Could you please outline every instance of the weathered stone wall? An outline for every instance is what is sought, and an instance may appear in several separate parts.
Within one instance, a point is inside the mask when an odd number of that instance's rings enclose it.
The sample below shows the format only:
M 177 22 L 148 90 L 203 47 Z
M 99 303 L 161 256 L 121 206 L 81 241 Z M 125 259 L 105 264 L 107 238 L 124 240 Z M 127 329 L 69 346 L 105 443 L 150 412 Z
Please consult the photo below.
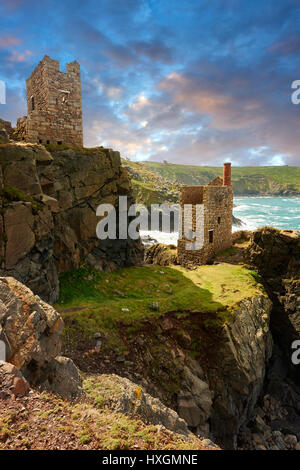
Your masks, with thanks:
M 27 91 L 27 100 L 28 116 L 18 119 L 17 130 L 19 139 L 29 142 L 33 142 L 47 144 L 68 144 L 82 147 L 83 143 L 82 118 L 81 91 L 80 66 L 76 61 L 67 64 L 65 73 L 59 70 L 59 61 L 51 59 L 46 55 L 26 81 Z
M 127 195 L 129 204 L 133 203 L 130 183 L 127 173 L 121 166 L 119 153 L 109 149 L 100 148 L 75 150 L 71 149 L 54 151 L 51 155 L 42 145 L 17 143 L 0 144 L 0 184 L 1 196 L 0 241 L 1 263 L 0 275 L 14 277 L 25 284 L 46 301 L 55 302 L 59 293 L 58 273 L 80 267 L 82 262 L 90 264 L 100 270 L 110 270 L 142 261 L 143 252 L 140 240 L 99 240 L 96 235 L 96 227 L 99 220 L 96 216 L 96 207 L 102 203 L 110 203 L 117 206 L 119 195 Z

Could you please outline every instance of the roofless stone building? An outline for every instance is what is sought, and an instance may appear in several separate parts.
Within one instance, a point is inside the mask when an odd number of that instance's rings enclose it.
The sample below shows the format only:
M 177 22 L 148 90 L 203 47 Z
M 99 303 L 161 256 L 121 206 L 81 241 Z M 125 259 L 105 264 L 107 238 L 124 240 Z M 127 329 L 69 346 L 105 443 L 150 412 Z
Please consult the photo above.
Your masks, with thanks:
M 205 186 L 182 186 L 180 199 L 181 211 L 181 216 L 179 219 L 179 232 L 180 236 L 177 247 L 179 261 L 181 265 L 190 264 L 205 264 L 218 252 L 231 246 L 232 242 L 232 220 L 233 198 L 233 188 L 231 184 L 231 163 L 224 163 L 223 178 L 217 177 L 210 182 Z
M 27 95 L 27 103 L 28 115 L 18 119 L 17 126 L 18 137 L 22 140 L 29 142 L 60 145 L 65 144 L 82 147 L 83 143 L 82 116 L 81 89 L 80 66 L 76 61 L 66 64 L 66 72 L 61 72 L 59 61 L 53 60 L 46 55 L 38 65 L 26 81 Z

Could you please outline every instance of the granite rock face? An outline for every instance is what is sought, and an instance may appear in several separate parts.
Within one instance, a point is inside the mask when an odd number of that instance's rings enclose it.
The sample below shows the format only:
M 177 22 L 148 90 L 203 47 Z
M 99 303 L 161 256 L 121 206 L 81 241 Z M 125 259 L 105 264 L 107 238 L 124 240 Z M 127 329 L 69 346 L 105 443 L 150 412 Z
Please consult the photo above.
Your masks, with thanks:
M 66 398 L 71 398 L 79 394 L 81 383 L 79 371 L 70 359 L 60 357 L 61 345 L 61 336 L 64 324 L 61 317 L 54 308 L 42 300 L 29 289 L 14 278 L 1 278 L 0 279 L 0 340 L 6 344 L 6 360 L 19 371 L 31 385 L 40 387 L 55 392 Z
M 251 417 L 253 410 L 262 391 L 268 362 L 271 356 L 273 343 L 270 328 L 270 316 L 273 305 L 267 296 L 262 295 L 242 301 L 235 312 L 233 321 L 227 324 L 211 357 L 211 364 L 207 371 L 209 387 L 214 392 L 214 397 L 210 419 L 212 435 L 223 442 L 226 448 L 236 448 L 237 442 L 237 435 L 240 428 Z
M 185 420 L 190 428 L 196 431 L 197 435 L 205 436 L 209 437 L 210 432 L 209 421 L 211 415 L 212 409 L 213 393 L 210 389 L 202 369 L 199 363 L 190 359 L 184 367 L 184 378 L 181 384 L 181 388 L 177 398 L 177 404 L 179 416 Z
M 300 233 L 295 230 L 278 230 L 267 227 L 258 230 L 253 233 L 246 255 L 247 262 L 257 270 L 262 277 L 274 306 L 271 325 L 273 337 L 289 359 L 291 350 L 291 345 L 293 341 L 299 339 L 300 331 Z M 296 369 L 294 374 L 298 375 Z M 289 361 L 292 369 L 291 361 Z
M 202 330 L 203 337 L 198 339 L 199 343 L 208 341 L 205 354 L 201 359 L 193 360 L 189 355 L 185 356 L 183 367 L 183 377 L 178 395 L 176 408 L 180 417 L 185 419 L 190 428 L 198 435 L 209 437 L 214 441 L 221 443 L 224 448 L 231 449 L 236 448 L 239 429 L 249 420 L 263 388 L 267 365 L 272 353 L 272 338 L 269 327 L 272 304 L 266 295 L 259 295 L 252 298 L 242 301 L 234 313 L 233 319 L 220 330 L 214 340 L 211 332 L 209 338 L 205 338 Z M 192 335 L 192 341 L 196 339 Z
M 260 429 L 253 428 L 253 419 L 243 435 L 249 437 L 249 429 L 256 432 L 260 431 L 260 438 L 263 438 L 263 446 L 268 449 L 281 449 L 283 445 L 279 438 L 284 439 L 286 448 L 294 448 L 291 442 L 291 435 L 294 440 L 300 441 L 300 431 L 299 414 L 300 390 L 299 365 L 295 364 L 292 358 L 294 341 L 299 341 L 300 333 L 300 232 L 293 230 L 278 230 L 268 227 L 256 230 L 252 235 L 251 241 L 246 254 L 246 259 L 259 273 L 262 277 L 263 282 L 273 303 L 273 308 L 270 326 L 275 345 L 272 356 L 264 389 L 264 400 L 259 404 L 264 413 L 258 412 L 268 427 Z M 258 444 L 248 439 L 247 445 L 251 448 Z M 270 431 L 273 437 L 268 440 Z
M 141 262 L 143 257 L 143 248 L 140 240 L 99 240 L 96 235 L 96 227 L 100 217 L 95 217 L 98 205 L 108 203 L 118 207 L 119 196 L 127 196 L 129 205 L 133 202 L 128 175 L 121 165 L 119 153 L 108 149 L 99 148 L 89 149 L 60 149 L 49 152 L 40 144 L 7 143 L 0 145 L 0 179 L 1 201 L 0 234 L 1 272 L 2 276 L 12 276 L 24 283 L 43 299 L 52 303 L 57 300 L 59 291 L 58 273 L 78 268 L 82 262 L 88 263 L 100 270 L 112 270 L 116 268 Z

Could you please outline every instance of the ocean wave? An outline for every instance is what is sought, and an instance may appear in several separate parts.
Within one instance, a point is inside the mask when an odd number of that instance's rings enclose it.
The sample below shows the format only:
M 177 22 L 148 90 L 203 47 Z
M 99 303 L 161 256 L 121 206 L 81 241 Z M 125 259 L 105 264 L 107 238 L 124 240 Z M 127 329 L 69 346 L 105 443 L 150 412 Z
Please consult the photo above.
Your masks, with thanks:
M 233 225 L 233 232 L 240 230 L 248 230 L 253 231 L 260 227 L 267 226 L 283 229 L 293 229 L 300 230 L 300 198 L 255 197 L 234 198 L 235 206 L 233 212 L 234 216 L 238 218 L 242 221 L 243 225 L 239 227 Z M 141 235 L 149 235 L 160 243 L 171 244 L 177 244 L 178 232 L 169 233 L 154 231 L 140 231 Z

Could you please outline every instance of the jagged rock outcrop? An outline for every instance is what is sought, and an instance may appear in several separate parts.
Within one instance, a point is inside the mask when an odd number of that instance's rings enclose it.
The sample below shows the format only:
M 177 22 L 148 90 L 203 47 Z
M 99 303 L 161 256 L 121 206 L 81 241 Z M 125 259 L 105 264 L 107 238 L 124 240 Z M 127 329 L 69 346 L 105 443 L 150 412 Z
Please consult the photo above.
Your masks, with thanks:
M 232 217 L 232 225 L 238 227 L 242 227 L 244 224 L 244 222 L 240 219 L 236 217 L 233 214 Z
M 82 262 L 88 263 L 101 270 L 110 270 L 123 266 L 139 263 L 143 256 L 143 248 L 140 240 L 99 240 L 96 235 L 96 227 L 99 220 L 96 216 L 96 209 L 100 203 L 110 203 L 117 207 L 119 195 L 128 196 L 128 204 L 132 204 L 131 186 L 126 172 L 121 166 L 119 153 L 108 149 L 99 148 L 91 149 L 77 149 L 65 148 L 48 152 L 41 144 L 7 143 L 0 146 L 0 171 L 1 209 L 0 230 L 1 272 L 2 276 L 12 276 L 26 284 L 46 301 L 55 302 L 58 297 L 58 273 L 64 271 L 78 268 Z
M 291 351 L 291 345 L 294 340 L 299 339 L 300 333 L 300 233 L 295 230 L 277 230 L 269 227 L 265 227 L 254 232 L 245 256 L 248 263 L 256 269 L 262 277 L 274 305 L 271 324 L 272 332 L 276 340 L 289 358 Z
M 81 392 L 81 381 L 79 372 L 71 359 L 67 358 L 61 358 L 59 354 L 61 350 L 61 336 L 64 324 L 62 319 L 55 309 L 46 303 L 25 286 L 12 277 L 2 278 L 0 280 L 0 340 L 6 344 L 6 360 L 18 369 L 31 385 L 56 392 L 65 398 L 73 398 Z
M 300 233 L 294 230 L 278 230 L 268 227 L 264 227 L 253 233 L 245 257 L 248 263 L 258 271 L 273 303 L 270 326 L 274 342 L 274 346 L 264 385 L 263 395 L 253 416 L 240 435 L 241 444 L 246 448 L 257 449 L 285 449 L 300 448 L 300 423 L 299 419 L 300 405 L 300 388 L 299 365 L 293 364 L 292 357 L 294 340 L 299 340 L 300 330 Z
M 247 249 L 246 258 L 249 263 L 256 268 L 264 278 L 270 279 L 278 277 L 282 277 L 286 274 L 299 274 L 300 252 L 300 233 L 295 230 L 280 230 L 269 227 L 265 227 L 259 229 L 252 233 L 251 239 L 251 243 Z

